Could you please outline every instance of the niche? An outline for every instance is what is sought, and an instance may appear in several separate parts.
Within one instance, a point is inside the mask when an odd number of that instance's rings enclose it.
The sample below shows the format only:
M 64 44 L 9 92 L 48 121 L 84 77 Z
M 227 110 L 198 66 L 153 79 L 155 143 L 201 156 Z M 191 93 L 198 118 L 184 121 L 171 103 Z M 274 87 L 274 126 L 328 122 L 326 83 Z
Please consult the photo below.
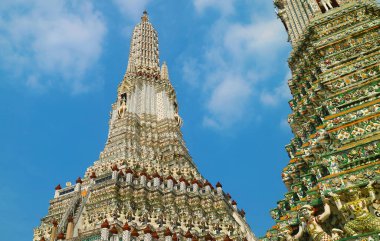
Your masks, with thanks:
M 124 93 L 120 95 L 120 104 L 126 103 L 127 96 L 126 93 Z
M 337 1 L 338 0 L 316 0 L 318 5 L 321 10 L 322 13 L 326 13 L 327 11 L 332 9 L 333 8 L 339 7 L 339 5 Z

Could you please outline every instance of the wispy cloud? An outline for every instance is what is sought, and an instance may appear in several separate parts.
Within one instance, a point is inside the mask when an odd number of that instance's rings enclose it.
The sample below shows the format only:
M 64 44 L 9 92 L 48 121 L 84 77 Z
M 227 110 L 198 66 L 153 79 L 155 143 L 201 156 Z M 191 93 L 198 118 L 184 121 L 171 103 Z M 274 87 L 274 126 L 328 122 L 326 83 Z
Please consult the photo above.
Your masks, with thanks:
M 141 17 L 142 12 L 144 11 L 150 1 L 151 0 L 113 0 L 114 4 L 118 7 L 122 14 L 126 15 L 125 16 L 134 20 L 136 20 L 140 17 Z
M 4 14 L 0 18 L 0 46 L 3 50 L 0 60 L 3 66 L 14 73 L 25 77 L 27 86 L 32 88 L 45 89 L 57 85 L 69 89 L 75 93 L 83 92 L 92 87 L 93 83 L 85 82 L 83 76 L 98 60 L 102 52 L 102 44 L 106 32 L 106 28 L 101 14 L 95 10 L 90 2 L 64 1 L 52 0 L 48 1 L 40 0 L 24 1 L 18 0 L 16 1 L 5 1 L 0 8 Z
M 121 32 L 124 37 L 128 39 L 130 38 L 134 28 L 134 26 L 139 19 L 142 15 L 145 9 L 146 11 L 148 6 L 151 2 L 151 0 L 112 0 L 112 3 L 116 6 L 119 11 L 120 14 L 124 17 L 126 21 L 124 26 L 122 27 Z
M 234 4 L 235 0 L 222 0 L 224 1 L 216 0 L 194 0 L 194 5 L 198 13 L 202 13 L 207 9 L 215 9 L 217 10 L 224 15 L 230 14 L 234 12 L 235 10 Z
M 231 125 L 235 123 L 243 118 L 248 101 L 252 94 L 252 83 L 245 80 L 234 75 L 230 75 L 222 77 L 221 81 L 216 84 L 216 86 L 212 92 L 210 98 L 207 103 L 207 107 L 208 113 L 204 118 L 204 124 L 217 129 L 229 127 Z
M 260 69 L 265 68 L 266 70 L 270 67 L 269 63 L 275 60 L 279 53 L 285 46 L 286 42 L 286 38 L 280 22 L 276 18 L 260 17 L 261 18 L 255 17 L 247 24 L 235 23 L 231 23 L 225 27 L 224 45 L 227 50 L 234 55 L 234 58 L 242 59 L 253 58 Z
M 276 59 L 287 51 L 286 34 L 280 21 L 275 17 L 274 13 L 263 12 L 260 16 L 251 16 L 250 20 L 245 23 L 237 22 L 234 17 L 235 1 L 226 1 L 221 5 L 212 0 L 194 0 L 193 4 L 198 13 L 205 14 L 206 10 L 212 8 L 221 12 L 220 17 L 215 21 L 206 37 L 203 49 L 207 49 L 199 61 L 187 60 L 183 62 L 183 72 L 184 76 L 192 86 L 198 86 L 203 92 L 205 103 L 204 125 L 218 130 L 230 128 L 234 124 L 241 122 L 250 117 L 255 110 L 251 103 L 262 101 L 271 106 L 275 106 L 278 100 L 272 95 L 287 95 L 287 86 L 282 84 L 275 88 L 275 93 L 263 91 L 256 83 L 270 80 L 276 72 Z M 197 78 L 192 77 L 193 69 L 197 69 Z M 197 82 L 189 81 L 194 79 L 203 79 Z
M 198 72 L 201 67 L 200 65 L 199 67 L 199 62 L 195 59 L 191 58 L 184 60 L 182 67 L 182 74 L 183 78 L 186 82 L 188 84 L 193 87 L 199 87 L 200 83 L 199 72 Z

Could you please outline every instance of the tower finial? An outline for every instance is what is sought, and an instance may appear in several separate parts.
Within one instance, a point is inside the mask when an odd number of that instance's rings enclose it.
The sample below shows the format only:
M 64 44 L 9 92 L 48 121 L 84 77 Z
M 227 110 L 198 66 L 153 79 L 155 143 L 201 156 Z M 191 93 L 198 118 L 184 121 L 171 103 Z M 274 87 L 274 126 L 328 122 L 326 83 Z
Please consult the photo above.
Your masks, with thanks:
M 161 79 L 164 80 L 169 80 L 169 76 L 168 69 L 166 62 L 164 61 L 161 68 Z
M 142 18 L 141 16 L 142 21 L 148 21 L 149 20 L 148 15 L 148 14 L 147 10 L 144 10 L 143 14 Z

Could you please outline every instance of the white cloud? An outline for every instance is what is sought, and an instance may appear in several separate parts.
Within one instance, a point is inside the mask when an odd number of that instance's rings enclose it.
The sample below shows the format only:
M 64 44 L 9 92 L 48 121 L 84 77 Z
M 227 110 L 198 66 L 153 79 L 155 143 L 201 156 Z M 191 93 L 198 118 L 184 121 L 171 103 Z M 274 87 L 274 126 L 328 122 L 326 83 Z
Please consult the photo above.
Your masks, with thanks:
M 234 6 L 234 4 L 235 0 L 194 0 L 193 2 L 196 9 L 198 13 L 203 13 L 206 9 L 211 8 L 215 9 L 219 11 L 224 15 L 230 14 L 234 12 L 235 11 Z
M 198 62 L 197 61 L 197 60 L 191 58 L 184 61 L 182 68 L 182 76 L 183 78 L 190 86 L 195 87 L 199 87 L 200 82 L 199 73 L 200 67 Z
M 46 88 L 56 85 L 67 87 L 74 93 L 82 92 L 88 90 L 95 83 L 86 83 L 83 78 L 84 74 L 96 63 L 102 52 L 102 44 L 106 31 L 106 27 L 100 13 L 95 10 L 90 2 L 65 1 L 51 0 L 47 1 L 41 0 L 25 1 L 19 0 L 14 2 L 8 1 L 1 7 L 2 12 L 8 12 L 0 18 L 0 47 L 5 50 L 5 54 L 0 57 L 0 61 L 6 63 L 2 66 L 10 68 L 15 73 L 26 76 L 26 85 L 30 87 Z
M 233 23 L 224 27 L 226 33 L 224 37 L 224 47 L 236 58 L 240 58 L 242 59 L 254 56 L 256 64 L 260 64 L 260 67 L 267 66 L 269 61 L 273 61 L 277 56 L 279 51 L 286 45 L 286 35 L 285 35 L 280 21 L 276 19 L 260 18 L 251 20 L 253 21 L 248 24 L 241 24 Z
M 235 15 L 221 15 L 214 23 L 205 38 L 205 43 L 202 49 L 207 49 L 195 64 L 192 60 L 183 61 L 183 74 L 187 79 L 191 79 L 192 70 L 197 69 L 197 78 L 202 80 L 195 83 L 189 82 L 193 86 L 197 86 L 201 89 L 205 100 L 205 112 L 203 122 L 205 126 L 220 130 L 229 128 L 236 124 L 255 116 L 251 114 L 256 111 L 254 105 L 249 103 L 256 103 L 262 100 L 274 107 L 278 100 L 272 96 L 272 92 L 263 92 L 257 82 L 271 81 L 279 65 L 277 60 L 281 54 L 287 53 L 286 33 L 280 21 L 276 19 L 274 13 L 263 12 L 261 16 L 251 16 L 251 20 L 245 23 L 238 22 L 242 18 L 235 18 Z M 208 8 L 217 8 L 221 11 L 227 13 L 234 8 L 234 1 L 223 2 L 227 7 L 217 5 L 222 1 L 204 0 L 193 0 L 196 11 L 201 12 Z M 289 91 L 282 86 L 276 87 L 275 94 L 286 97 Z M 263 9 L 273 10 L 264 6 Z
M 141 16 L 146 7 L 150 1 L 151 0 L 113 0 L 114 3 L 124 15 L 131 19 L 136 20 Z
M 44 85 L 42 84 L 37 75 L 31 75 L 26 78 L 26 86 L 32 89 L 40 92 L 45 91 L 50 85 L 51 87 L 51 83 L 45 81 Z
M 251 83 L 248 82 L 236 76 L 230 75 L 224 77 L 217 85 L 213 90 L 211 94 L 210 98 L 207 104 L 207 108 L 209 113 L 204 119 L 204 124 L 211 127 L 216 128 L 227 128 L 231 125 L 242 119 L 246 108 L 247 103 L 252 94 Z

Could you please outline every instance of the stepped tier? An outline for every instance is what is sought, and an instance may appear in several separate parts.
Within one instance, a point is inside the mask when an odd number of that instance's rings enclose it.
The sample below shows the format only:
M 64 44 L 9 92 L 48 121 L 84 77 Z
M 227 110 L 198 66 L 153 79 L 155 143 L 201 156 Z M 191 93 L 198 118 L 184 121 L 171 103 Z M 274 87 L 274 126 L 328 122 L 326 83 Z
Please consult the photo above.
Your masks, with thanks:
M 109 124 L 109 132 L 104 150 L 101 153 L 98 160 L 88 168 L 82 179 L 78 178 L 74 186 L 69 185 L 64 188 L 58 185 L 46 216 L 42 218 L 40 226 L 34 230 L 34 241 L 47 240 L 110 241 L 193 240 L 257 240 L 245 220 L 245 211 L 238 209 L 236 203 L 229 194 L 224 193 L 220 182 L 214 187 L 200 174 L 187 150 L 181 131 L 182 120 L 179 115 L 175 91 L 170 81 L 168 68 L 165 63 L 160 67 L 159 61 L 158 36 L 145 12 L 133 33 L 127 70 L 118 88 L 116 101 L 112 106 Z
M 308 21 L 302 33 L 293 44 L 293 50 L 289 59 L 292 76 L 289 85 L 293 98 L 289 103 L 292 111 L 288 118 L 294 137 L 286 149 L 289 155 L 290 161 L 283 171 L 282 178 L 288 190 L 283 200 L 277 201 L 277 207 L 271 210 L 271 215 L 276 223 L 262 239 L 267 240 L 378 240 L 380 231 L 380 100 L 380 71 L 379 67 L 380 51 L 380 9 L 376 1 L 321 1 L 320 5 Z M 279 7 L 284 10 L 289 6 L 290 0 Z M 329 2 L 334 6 L 323 6 Z

